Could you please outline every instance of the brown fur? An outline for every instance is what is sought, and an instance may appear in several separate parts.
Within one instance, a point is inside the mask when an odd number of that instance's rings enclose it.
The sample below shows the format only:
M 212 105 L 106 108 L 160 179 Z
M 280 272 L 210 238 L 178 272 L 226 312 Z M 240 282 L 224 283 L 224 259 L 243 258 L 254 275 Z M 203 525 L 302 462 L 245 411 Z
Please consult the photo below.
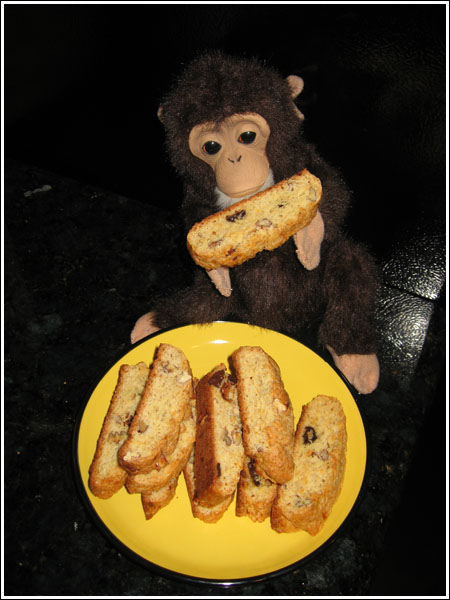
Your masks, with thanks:
M 150 304 L 160 327 L 225 319 L 234 319 L 297 335 L 303 330 L 312 326 L 317 329 L 320 346 L 331 345 L 338 354 L 348 353 L 367 354 L 376 351 L 376 339 L 372 319 L 378 285 L 378 275 L 374 260 L 363 247 L 344 238 L 342 228 L 349 203 L 349 192 L 337 171 L 328 165 L 302 137 L 301 124 L 293 104 L 290 88 L 284 78 L 258 61 L 231 57 L 217 52 L 200 57 L 190 65 L 163 102 L 161 119 L 166 129 L 168 156 L 184 184 L 184 197 L 181 209 L 187 231 L 194 223 L 217 211 L 214 193 L 216 183 L 212 169 L 190 153 L 188 145 L 189 131 L 197 124 L 208 121 L 220 122 L 235 113 L 255 112 L 263 116 L 270 126 L 271 132 L 266 151 L 276 182 L 291 176 L 305 168 L 322 180 L 323 194 L 320 209 L 325 225 L 325 235 L 321 250 L 321 262 L 315 270 L 308 271 L 298 262 L 292 238 L 277 250 L 262 253 L 231 271 L 232 293 L 230 298 L 223 297 L 215 289 L 204 270 L 197 268 L 192 286 Z

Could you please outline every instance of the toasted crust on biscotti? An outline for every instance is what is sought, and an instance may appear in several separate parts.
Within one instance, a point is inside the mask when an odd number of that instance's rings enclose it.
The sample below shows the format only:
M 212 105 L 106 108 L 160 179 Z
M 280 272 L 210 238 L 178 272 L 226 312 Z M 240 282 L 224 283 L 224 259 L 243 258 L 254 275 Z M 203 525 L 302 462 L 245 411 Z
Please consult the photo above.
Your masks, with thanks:
M 232 363 L 236 373 L 245 452 L 253 461 L 255 469 L 260 475 L 277 483 L 289 482 L 294 472 L 293 452 L 294 444 L 294 420 L 291 402 L 282 382 L 280 370 L 276 362 L 260 347 L 242 346 L 232 354 Z
M 320 180 L 305 169 L 299 173 L 247 199 L 242 200 L 223 210 L 207 217 L 192 227 L 187 236 L 187 247 L 194 261 L 207 270 L 215 269 L 221 266 L 234 267 L 252 258 L 261 250 L 272 250 L 284 244 L 291 236 L 310 223 L 316 214 L 321 199 L 322 189 Z
M 194 395 L 192 374 L 189 363 L 182 350 L 169 344 L 161 344 L 158 348 L 142 397 L 130 427 L 127 441 L 123 445 L 118 453 L 119 463 L 129 474 L 149 472 L 174 451 L 179 437 L 181 423 L 190 409 L 190 403 Z
M 129 426 L 138 406 L 148 376 L 149 370 L 146 363 L 142 362 L 136 365 L 124 365 L 120 367 L 118 380 L 98 440 L 95 454 L 89 470 L 89 476 L 88 485 L 93 494 L 101 498 L 109 498 L 123 486 L 127 477 L 127 472 L 119 465 L 117 455 L 119 449 L 127 438 Z
M 341 490 L 345 471 L 347 434 L 345 413 L 339 401 L 335 398 L 319 395 L 304 407 L 297 426 L 294 451 L 295 471 L 292 479 L 278 488 L 277 496 L 272 507 L 271 520 L 272 528 L 281 533 L 302 530 L 306 531 L 311 535 L 316 535 L 322 528 Z
M 174 451 L 158 464 L 153 470 L 148 473 L 139 473 L 128 476 L 125 483 L 128 493 L 136 493 L 149 494 L 166 486 L 170 480 L 179 476 L 187 462 L 191 453 L 195 439 L 196 429 L 196 421 L 194 407 L 194 399 L 192 399 L 191 409 L 188 412 L 188 416 L 182 422 L 180 426 L 180 434 L 179 439 Z
M 145 517 L 148 520 L 154 516 L 159 510 L 168 505 L 175 495 L 178 483 L 178 477 L 174 477 L 162 488 L 147 494 L 142 494 L 141 499 Z
M 211 507 L 221 502 L 235 492 L 244 460 L 244 450 L 242 440 L 242 433 L 236 384 L 230 377 L 224 364 L 220 364 L 201 379 L 196 387 L 196 407 L 197 417 L 196 446 L 194 466 L 195 480 L 195 498 L 197 502 L 206 507 Z
M 220 520 L 230 505 L 234 497 L 234 493 L 224 499 L 219 503 L 212 507 L 204 507 L 195 500 L 195 489 L 194 468 L 195 444 L 191 454 L 191 455 L 183 471 L 183 473 L 193 516 L 207 523 L 215 523 Z
M 277 493 L 277 485 L 271 481 L 260 476 L 255 470 L 252 460 L 246 456 L 237 489 L 236 502 L 236 516 L 248 516 L 253 522 L 262 522 L 270 516 L 272 505 Z

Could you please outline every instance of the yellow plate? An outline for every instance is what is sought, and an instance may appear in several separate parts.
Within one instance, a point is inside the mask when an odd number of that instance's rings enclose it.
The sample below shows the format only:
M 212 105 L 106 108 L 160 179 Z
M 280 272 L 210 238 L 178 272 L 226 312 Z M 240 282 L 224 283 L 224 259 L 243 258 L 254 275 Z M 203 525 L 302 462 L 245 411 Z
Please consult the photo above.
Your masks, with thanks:
M 291 568 L 316 551 L 334 536 L 349 514 L 358 496 L 364 478 L 366 462 L 366 440 L 363 422 L 356 404 L 347 386 L 332 367 L 311 350 L 289 337 L 273 331 L 234 322 L 217 322 L 207 325 L 186 326 L 164 331 L 148 338 L 133 348 L 114 364 L 97 385 L 87 402 L 75 432 L 74 451 L 79 486 L 88 507 L 98 524 L 112 541 L 124 551 L 145 565 L 176 577 L 220 583 L 236 583 L 273 576 Z M 234 501 L 219 523 L 207 524 L 192 516 L 183 476 L 179 480 L 175 498 L 149 521 L 145 520 L 139 494 L 128 494 L 124 487 L 110 499 L 103 500 L 93 496 L 88 488 L 88 470 L 94 454 L 98 437 L 117 381 L 120 364 L 151 363 L 156 347 L 163 342 L 180 347 L 188 357 L 194 376 L 200 378 L 221 361 L 227 363 L 232 352 L 241 345 L 258 345 L 273 357 L 280 367 L 284 383 L 293 405 L 296 423 L 302 407 L 318 394 L 335 396 L 341 401 L 346 415 L 348 439 L 347 462 L 342 491 L 321 532 L 313 537 L 305 532 L 279 534 L 271 529 L 269 519 L 262 523 L 255 523 L 246 517 L 236 517 Z

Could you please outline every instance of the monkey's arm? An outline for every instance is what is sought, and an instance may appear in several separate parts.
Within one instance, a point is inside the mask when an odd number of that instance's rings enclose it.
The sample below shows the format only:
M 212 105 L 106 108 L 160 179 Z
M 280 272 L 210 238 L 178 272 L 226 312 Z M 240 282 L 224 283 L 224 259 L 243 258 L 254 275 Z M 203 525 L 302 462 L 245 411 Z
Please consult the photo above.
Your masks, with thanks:
M 324 224 L 319 210 L 316 215 L 309 225 L 298 232 L 293 236 L 294 241 L 297 249 L 296 253 L 299 260 L 308 271 L 314 269 L 320 264 L 320 251 L 321 245 L 324 235 Z M 228 267 L 220 267 L 216 269 L 206 270 L 208 275 L 218 290 L 223 296 L 228 297 L 232 294 L 232 290 L 229 269 Z
M 308 226 L 302 229 L 293 236 L 294 241 L 297 249 L 296 253 L 299 260 L 308 271 L 314 269 L 320 264 L 320 251 L 321 245 L 324 235 L 324 223 L 319 211 Z M 229 269 L 228 267 L 220 267 L 216 269 L 207 270 L 207 274 L 218 290 L 223 296 L 228 297 L 232 294 L 232 290 Z
M 324 236 L 324 223 L 319 210 L 316 215 L 309 225 L 296 233 L 293 237 L 297 249 L 296 253 L 299 260 L 306 269 L 309 270 L 315 269 L 320 263 L 320 254 L 321 246 Z
M 206 271 L 208 275 L 218 290 L 223 296 L 227 297 L 231 297 L 232 290 L 229 271 L 229 267 L 219 267 L 216 269 L 208 270 Z
M 322 217 L 319 211 L 309 225 L 298 232 L 293 236 L 294 241 L 297 249 L 296 253 L 299 260 L 308 271 L 314 269 L 320 264 L 320 253 L 321 245 L 324 235 L 324 225 Z M 225 267 L 221 267 L 211 270 L 207 270 L 207 273 L 219 292 L 225 297 L 229 297 L 232 292 L 230 277 L 229 268 Z

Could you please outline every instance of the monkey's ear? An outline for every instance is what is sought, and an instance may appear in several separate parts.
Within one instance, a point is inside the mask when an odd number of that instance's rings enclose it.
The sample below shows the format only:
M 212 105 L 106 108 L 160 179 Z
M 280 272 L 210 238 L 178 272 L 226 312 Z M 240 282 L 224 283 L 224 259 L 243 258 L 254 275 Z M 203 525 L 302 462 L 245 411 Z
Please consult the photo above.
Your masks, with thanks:
M 302 78 L 298 76 L 294 75 L 289 75 L 286 79 L 288 83 L 292 93 L 292 97 L 293 99 L 297 97 L 302 91 L 304 87 L 304 82 Z
M 295 109 L 300 120 L 303 121 L 304 117 L 303 113 L 299 110 L 294 101 L 294 100 L 302 91 L 304 87 L 304 82 L 302 78 L 298 76 L 294 75 L 289 75 L 286 79 L 291 91 L 291 95 Z
M 163 122 L 163 105 L 160 105 L 158 108 L 157 113 L 158 118 L 162 124 Z

